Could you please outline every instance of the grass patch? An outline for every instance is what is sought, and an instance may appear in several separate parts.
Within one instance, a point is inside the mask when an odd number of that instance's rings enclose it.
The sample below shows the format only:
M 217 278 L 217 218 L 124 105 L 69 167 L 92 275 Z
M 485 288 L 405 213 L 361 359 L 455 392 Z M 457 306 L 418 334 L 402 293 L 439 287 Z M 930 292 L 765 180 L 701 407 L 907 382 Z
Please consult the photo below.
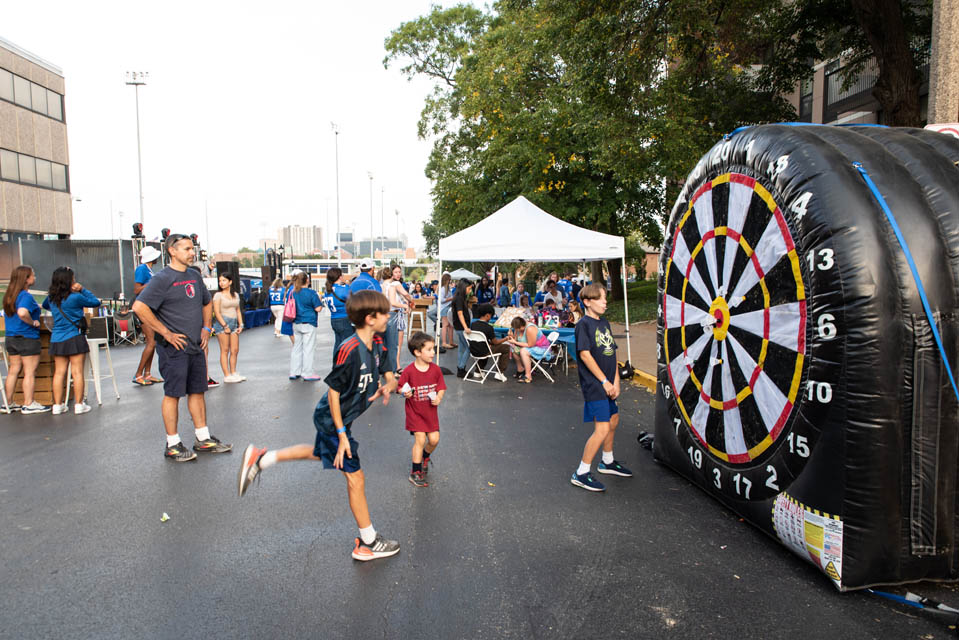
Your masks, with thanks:
M 638 282 L 628 283 L 627 290 L 629 306 L 629 318 L 631 323 L 642 321 L 656 320 L 657 314 L 657 280 L 644 280 Z M 624 303 L 620 300 L 608 302 L 606 317 L 610 322 L 625 322 Z

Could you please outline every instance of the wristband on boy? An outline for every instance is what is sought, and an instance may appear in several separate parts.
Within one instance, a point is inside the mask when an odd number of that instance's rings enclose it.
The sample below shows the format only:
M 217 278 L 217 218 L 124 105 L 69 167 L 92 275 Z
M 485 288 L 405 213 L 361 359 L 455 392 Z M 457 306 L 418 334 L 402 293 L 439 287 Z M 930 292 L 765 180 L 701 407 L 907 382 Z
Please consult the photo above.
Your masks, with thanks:
M 603 378 L 602 382 L 601 380 L 601 385 L 604 385 L 608 383 L 609 382 L 607 378 Z
M 339 434 L 345 434 L 346 430 L 346 428 L 345 427 L 341 427 L 336 429 L 336 433 Z

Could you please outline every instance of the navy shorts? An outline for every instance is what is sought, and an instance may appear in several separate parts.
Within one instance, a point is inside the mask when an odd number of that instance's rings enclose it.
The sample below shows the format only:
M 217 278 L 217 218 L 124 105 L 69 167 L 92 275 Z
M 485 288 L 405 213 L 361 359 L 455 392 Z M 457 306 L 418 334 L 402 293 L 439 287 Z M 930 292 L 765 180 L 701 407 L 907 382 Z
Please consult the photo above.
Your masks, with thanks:
M 164 380 L 164 396 L 179 398 L 189 394 L 196 394 L 205 393 L 208 389 L 207 361 L 206 356 L 202 351 L 195 353 L 175 349 L 172 345 L 158 343 L 155 350 L 159 360 L 159 371 Z
M 615 400 L 607 397 L 606 399 L 593 401 L 586 401 L 584 405 L 584 413 L 583 422 L 609 422 L 612 416 L 618 414 L 618 407 Z
M 335 432 L 330 434 L 318 427 L 313 454 L 321 459 L 324 469 L 334 469 L 334 461 L 339 445 L 339 437 Z M 347 438 L 349 442 L 352 458 L 344 455 L 342 471 L 346 473 L 353 473 L 361 469 L 358 453 L 358 443 L 351 435 L 351 425 L 345 425 Z

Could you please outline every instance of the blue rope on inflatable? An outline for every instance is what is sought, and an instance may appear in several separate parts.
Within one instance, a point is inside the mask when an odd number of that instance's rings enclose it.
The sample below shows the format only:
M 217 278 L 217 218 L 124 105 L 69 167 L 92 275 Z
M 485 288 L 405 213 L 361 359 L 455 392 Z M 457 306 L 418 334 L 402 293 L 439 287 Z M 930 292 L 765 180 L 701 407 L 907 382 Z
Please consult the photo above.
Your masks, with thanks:
M 885 214 L 903 251 L 917 286 L 919 295 L 942 359 L 956 398 L 959 400 L 959 389 L 954 378 L 951 367 L 940 336 L 913 257 L 892 212 L 873 181 L 860 162 L 853 162 L 853 166 L 857 169 Z

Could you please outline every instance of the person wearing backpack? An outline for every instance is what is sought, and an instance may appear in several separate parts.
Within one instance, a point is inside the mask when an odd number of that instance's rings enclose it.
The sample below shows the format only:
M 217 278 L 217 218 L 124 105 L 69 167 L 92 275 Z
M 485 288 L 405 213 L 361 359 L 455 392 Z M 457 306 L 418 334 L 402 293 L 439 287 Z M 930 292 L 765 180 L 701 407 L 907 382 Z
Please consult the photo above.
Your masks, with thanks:
M 333 354 L 335 355 L 340 344 L 354 333 L 354 329 L 347 316 L 346 309 L 346 301 L 350 293 L 350 288 L 341 269 L 333 267 L 327 271 L 326 278 L 324 302 L 331 313 L 331 326 L 334 333 L 334 343 Z
M 76 282 L 73 270 L 65 266 L 54 269 L 47 299 L 42 303 L 43 308 L 51 311 L 54 322 L 48 353 L 54 358 L 53 395 L 52 414 L 57 415 L 68 412 L 68 405 L 64 400 L 67 369 L 69 364 L 72 370 L 75 403 L 74 413 L 78 415 L 88 412 L 92 409 L 84 400 L 85 384 L 84 360 L 90 350 L 86 338 L 87 324 L 83 309 L 100 307 L 100 300 Z

